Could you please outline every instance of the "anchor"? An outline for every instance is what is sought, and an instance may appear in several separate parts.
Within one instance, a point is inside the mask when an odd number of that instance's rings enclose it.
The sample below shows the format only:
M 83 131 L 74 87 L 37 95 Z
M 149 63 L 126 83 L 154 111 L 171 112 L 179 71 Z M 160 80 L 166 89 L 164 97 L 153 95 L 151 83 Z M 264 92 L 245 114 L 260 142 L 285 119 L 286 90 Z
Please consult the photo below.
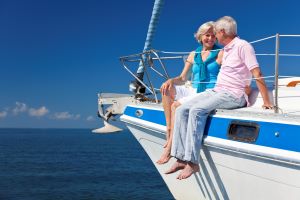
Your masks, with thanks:
M 104 123 L 104 127 L 98 128 L 91 131 L 94 133 L 112 133 L 122 131 L 120 128 L 109 123 L 109 119 L 110 120 L 116 121 L 116 116 L 123 114 L 125 108 L 128 103 L 132 103 L 136 101 L 133 95 L 124 94 L 108 93 L 101 93 L 99 94 L 98 95 L 98 117 L 102 119 Z M 108 107 L 107 107 L 104 112 L 104 105 L 108 105 Z

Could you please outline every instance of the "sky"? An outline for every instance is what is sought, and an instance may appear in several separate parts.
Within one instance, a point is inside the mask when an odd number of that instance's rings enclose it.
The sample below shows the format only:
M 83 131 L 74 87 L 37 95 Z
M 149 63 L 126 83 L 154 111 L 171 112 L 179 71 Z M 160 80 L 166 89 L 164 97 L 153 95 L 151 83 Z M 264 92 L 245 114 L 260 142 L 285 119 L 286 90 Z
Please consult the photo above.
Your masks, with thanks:
M 128 84 L 133 78 L 121 65 L 118 57 L 142 52 L 152 11 L 154 0 L 71 0 L 0 0 L 0 128 L 94 128 L 101 127 L 103 123 L 97 117 L 97 93 L 102 92 L 129 93 Z M 300 34 L 300 23 L 299 0 L 271 1 L 258 0 L 244 1 L 236 0 L 228 1 L 220 0 L 210 1 L 188 0 L 165 0 L 165 1 L 152 45 L 153 49 L 178 52 L 188 52 L 194 50 L 198 45 L 193 36 L 197 29 L 202 23 L 220 18 L 225 15 L 233 16 L 238 24 L 238 36 L 248 41 L 252 41 L 279 34 Z M 300 75 L 299 57 L 288 60 L 280 57 L 280 72 L 284 75 Z M 283 38 L 280 43 L 281 53 L 300 53 L 300 38 Z M 253 45 L 257 53 L 274 53 L 275 43 L 271 40 Z M 274 57 L 262 59 L 258 57 L 261 68 L 265 75 L 273 75 Z M 174 67 L 170 69 L 172 77 L 179 74 L 182 66 Z

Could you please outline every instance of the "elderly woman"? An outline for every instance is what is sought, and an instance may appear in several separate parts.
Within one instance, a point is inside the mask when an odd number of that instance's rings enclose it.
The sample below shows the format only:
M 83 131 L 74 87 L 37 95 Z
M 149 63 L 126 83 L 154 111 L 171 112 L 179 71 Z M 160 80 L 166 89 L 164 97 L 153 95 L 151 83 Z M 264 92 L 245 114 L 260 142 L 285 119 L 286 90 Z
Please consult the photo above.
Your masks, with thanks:
M 195 52 L 191 52 L 186 60 L 185 65 L 181 74 L 177 77 L 168 80 L 161 86 L 162 100 L 163 105 L 165 114 L 167 129 L 167 141 L 165 145 L 165 149 L 160 158 L 157 162 L 159 164 L 163 164 L 169 161 L 170 157 L 172 142 L 172 138 L 174 117 L 175 109 L 189 99 L 195 96 L 197 93 L 205 91 L 206 89 L 210 89 L 214 88 L 217 77 L 219 70 L 222 58 L 222 52 L 219 51 L 219 47 L 215 45 L 216 39 L 214 32 L 214 23 L 211 21 L 207 22 L 200 26 L 195 36 L 196 40 L 200 43 L 200 45 Z M 192 67 L 192 83 L 190 87 L 184 84 L 187 80 L 187 75 Z

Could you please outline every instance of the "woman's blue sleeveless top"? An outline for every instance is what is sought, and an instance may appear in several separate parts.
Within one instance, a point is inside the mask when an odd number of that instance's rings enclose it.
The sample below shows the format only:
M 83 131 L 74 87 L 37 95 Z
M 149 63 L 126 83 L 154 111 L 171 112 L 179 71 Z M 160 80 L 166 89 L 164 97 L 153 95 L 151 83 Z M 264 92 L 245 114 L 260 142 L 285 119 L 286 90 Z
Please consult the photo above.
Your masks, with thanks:
M 219 72 L 220 66 L 216 61 L 217 56 L 219 52 L 220 51 L 214 51 L 216 52 L 211 51 L 209 55 L 205 61 L 203 62 L 200 54 L 198 53 L 199 58 L 196 58 L 197 54 L 197 52 L 201 52 L 202 48 L 200 50 L 199 47 L 196 51 L 194 62 L 192 69 L 192 86 L 193 88 L 197 88 L 197 93 L 202 92 L 206 90 L 207 89 L 214 88 L 215 84 L 217 80 L 217 76 Z M 218 49 L 220 48 L 216 46 L 216 47 L 212 49 Z M 200 83 L 200 82 L 204 82 L 205 83 Z

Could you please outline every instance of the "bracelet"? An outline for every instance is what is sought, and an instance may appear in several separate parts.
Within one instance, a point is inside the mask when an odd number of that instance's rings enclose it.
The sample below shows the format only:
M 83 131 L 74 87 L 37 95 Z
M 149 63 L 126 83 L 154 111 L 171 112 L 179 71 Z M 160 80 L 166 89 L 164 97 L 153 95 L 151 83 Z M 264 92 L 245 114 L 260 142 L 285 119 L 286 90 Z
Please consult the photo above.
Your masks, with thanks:
M 188 60 L 186 60 L 187 63 L 192 64 L 194 64 Z

